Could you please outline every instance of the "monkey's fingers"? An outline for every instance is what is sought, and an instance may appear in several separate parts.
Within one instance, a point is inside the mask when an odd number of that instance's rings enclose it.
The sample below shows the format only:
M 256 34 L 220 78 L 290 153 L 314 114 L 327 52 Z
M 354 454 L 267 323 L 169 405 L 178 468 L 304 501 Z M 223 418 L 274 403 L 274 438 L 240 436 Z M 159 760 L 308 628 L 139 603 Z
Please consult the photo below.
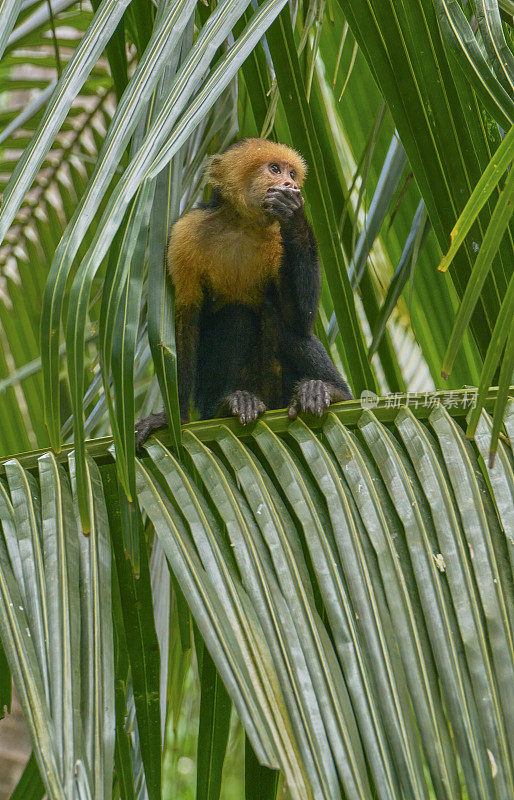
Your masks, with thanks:
M 262 401 L 255 395 L 245 390 L 238 390 L 226 398 L 224 405 L 226 406 L 230 414 L 237 417 L 242 425 L 248 424 L 257 420 L 260 415 L 265 412 L 266 407 Z
M 135 427 L 135 436 L 136 454 L 140 455 L 142 450 L 142 446 L 152 432 L 161 428 L 166 427 L 167 423 L 166 413 L 163 411 L 156 414 L 152 414 L 147 417 L 137 421 Z
M 304 199 L 300 189 L 278 185 L 269 187 L 266 191 L 267 196 L 275 195 L 279 195 L 286 198 L 291 202 L 293 202 L 298 205 L 304 205 Z
M 279 221 L 286 222 L 291 221 L 296 213 L 303 207 L 304 203 L 303 196 L 299 190 L 289 189 L 285 189 L 278 187 L 273 187 L 269 189 L 263 202 L 263 210 L 267 213 L 279 219 Z
M 283 197 L 294 209 L 299 209 L 304 206 L 304 199 L 302 193 L 299 189 L 289 188 L 285 188 L 280 190 Z
M 283 202 L 282 198 L 275 195 L 273 195 L 265 199 L 262 206 L 264 211 L 271 216 L 276 218 L 280 221 L 290 219 L 294 213 L 288 204 Z
M 330 405 L 331 401 L 331 395 L 329 387 L 324 381 L 318 380 L 305 380 L 297 388 L 290 403 L 288 411 L 288 415 L 290 419 L 295 419 L 299 411 L 303 413 L 309 413 L 315 416 L 320 417 Z
M 263 202 L 273 204 L 289 208 L 294 211 L 300 209 L 304 204 L 303 196 L 299 190 L 277 187 L 273 187 L 268 189 Z

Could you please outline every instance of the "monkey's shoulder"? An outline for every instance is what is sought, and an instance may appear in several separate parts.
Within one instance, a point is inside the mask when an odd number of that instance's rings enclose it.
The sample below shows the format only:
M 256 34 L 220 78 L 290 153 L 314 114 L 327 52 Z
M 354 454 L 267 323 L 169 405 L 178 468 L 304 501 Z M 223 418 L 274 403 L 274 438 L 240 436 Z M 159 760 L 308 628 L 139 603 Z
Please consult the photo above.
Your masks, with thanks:
M 168 248 L 168 266 L 174 285 L 177 306 L 201 303 L 204 288 L 208 288 L 214 296 L 223 302 L 240 302 L 252 304 L 260 302 L 263 288 L 270 280 L 278 275 L 282 257 L 282 239 L 278 224 L 267 225 L 243 218 L 221 205 L 212 204 L 198 207 L 187 213 L 176 222 L 172 230 Z

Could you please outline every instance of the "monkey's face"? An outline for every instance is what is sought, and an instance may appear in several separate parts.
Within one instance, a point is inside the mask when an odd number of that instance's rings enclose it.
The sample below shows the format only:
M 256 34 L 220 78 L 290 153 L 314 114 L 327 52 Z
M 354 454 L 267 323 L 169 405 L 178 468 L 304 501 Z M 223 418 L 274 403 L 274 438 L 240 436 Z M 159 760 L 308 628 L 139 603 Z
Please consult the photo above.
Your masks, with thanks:
M 270 189 L 291 189 L 298 190 L 298 185 L 296 169 L 290 162 L 281 159 L 277 159 L 272 161 L 262 164 L 254 173 L 248 182 L 246 188 L 246 203 L 249 208 L 257 211 L 262 209 L 262 206 Z
M 277 160 L 262 166 L 263 173 L 269 185 L 268 188 L 274 187 L 298 189 L 296 170 L 293 165 L 286 161 L 281 160 Z

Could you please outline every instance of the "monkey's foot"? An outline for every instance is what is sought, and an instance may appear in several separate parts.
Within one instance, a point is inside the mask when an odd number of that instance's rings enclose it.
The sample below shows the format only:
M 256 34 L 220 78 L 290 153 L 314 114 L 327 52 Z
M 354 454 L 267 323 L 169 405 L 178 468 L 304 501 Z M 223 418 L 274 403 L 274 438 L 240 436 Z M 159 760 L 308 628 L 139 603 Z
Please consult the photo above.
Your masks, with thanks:
M 222 409 L 226 411 L 228 415 L 232 415 L 238 417 L 240 423 L 244 425 L 257 420 L 260 415 L 266 411 L 266 407 L 262 401 L 255 395 L 245 390 L 237 390 L 226 397 L 222 404 Z
M 296 214 L 304 205 L 304 200 L 300 190 L 291 188 L 271 187 L 267 192 L 263 204 L 263 210 L 269 215 L 277 219 L 281 224 L 286 225 L 292 222 Z
M 142 446 L 151 433 L 156 430 L 167 426 L 167 419 L 165 411 L 159 413 L 150 415 L 137 421 L 135 427 L 135 436 L 136 452 L 139 456 L 141 452 Z
M 305 380 L 298 384 L 295 390 L 288 409 L 288 415 L 290 419 L 296 419 L 298 412 L 309 413 L 320 418 L 333 401 L 343 399 L 339 390 L 330 384 L 320 380 Z

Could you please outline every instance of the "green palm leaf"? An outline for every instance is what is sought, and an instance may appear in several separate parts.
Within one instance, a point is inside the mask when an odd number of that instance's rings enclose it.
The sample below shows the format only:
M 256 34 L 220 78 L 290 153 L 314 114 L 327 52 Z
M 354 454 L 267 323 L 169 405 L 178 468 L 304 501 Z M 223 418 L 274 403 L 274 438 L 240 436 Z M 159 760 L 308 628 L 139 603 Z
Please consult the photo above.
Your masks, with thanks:
M 463 436 L 469 391 L 410 396 L 399 410 L 382 400 L 372 412 L 334 407 L 317 435 L 307 424 L 271 412 L 240 440 L 237 422 L 193 423 L 182 432 L 186 459 L 181 462 L 155 438 L 147 444 L 148 456 L 136 466 L 138 496 L 260 761 L 282 770 L 293 797 L 339 797 L 338 778 L 347 796 L 393 798 L 402 790 L 416 796 L 459 797 L 461 767 L 468 797 L 509 798 L 513 789 L 513 639 L 512 542 L 506 537 L 514 494 L 513 472 L 503 442 L 494 468 L 482 473 L 479 456 L 488 449 L 492 422 L 483 411 L 476 446 Z M 37 529 L 39 517 L 34 485 L 21 466 L 10 463 L 10 493 L 4 492 L 0 512 L 6 544 L 1 570 L 13 592 L 25 573 L 16 548 L 18 527 Z M 67 608 L 77 615 L 77 580 L 70 559 L 77 542 L 49 538 L 48 568 L 64 570 L 60 595 L 48 590 L 42 607 L 37 581 L 32 583 L 33 604 L 48 620 L 49 634 L 70 637 Z M 103 756 L 91 774 L 99 793 L 112 750 L 101 724 L 93 725 L 99 695 L 90 689 L 108 663 L 91 661 L 80 681 L 87 762 L 95 763 L 87 741 L 103 742 Z M 67 483 L 52 457 L 41 460 L 42 519 L 71 520 L 71 495 L 62 493 Z M 80 604 L 88 648 L 99 653 L 102 633 L 93 626 L 95 604 L 102 603 L 94 580 Z M 24 676 L 41 675 L 39 656 L 30 641 Z M 65 646 L 61 663 L 49 667 L 67 681 L 72 674 Z M 51 722 L 47 721 L 47 749 L 52 753 L 73 752 L 59 749 Z M 104 527 L 97 477 L 90 484 L 99 501 L 91 515 Z M 65 737 L 68 747 L 80 748 L 72 716 Z M 11 669 L 16 677 L 19 663 L 9 637 L 5 640 Z M 76 532 L 76 511 L 73 529 L 84 553 L 91 553 L 90 539 Z M 53 713 L 66 716 L 67 706 L 57 704 Z M 48 756 L 37 764 L 48 773 Z M 42 709 L 48 702 L 41 682 Z M 510 405 L 506 428 L 512 428 Z
M 10 490 L 0 483 L 0 507 L 3 535 L 0 540 L 1 586 L 0 631 L 19 698 L 27 722 L 40 775 L 50 798 L 68 798 L 77 777 L 77 763 L 87 763 L 87 773 L 78 779 L 91 796 L 110 799 L 111 795 L 114 736 L 113 715 L 114 692 L 112 659 L 113 649 L 110 607 L 110 558 L 103 493 L 96 464 L 88 461 L 89 504 L 94 523 L 89 539 L 83 536 L 78 525 L 68 477 L 52 455 L 46 454 L 39 459 L 39 482 L 13 459 L 5 464 Z
M 3 23 L 2 30 L 0 36 L 0 58 L 3 53 L 10 34 L 19 14 L 21 6 L 21 0 L 2 0 L 0 7 L 0 13 Z
M 381 797 L 395 797 L 396 775 L 409 793 L 423 797 L 427 791 L 416 730 L 420 732 L 423 751 L 437 796 L 457 797 L 460 791 L 457 766 L 460 759 L 470 797 L 509 796 L 513 786 L 512 771 L 511 690 L 514 664 L 511 633 L 512 590 L 498 556 L 504 542 L 490 502 L 480 524 L 483 489 L 467 489 L 452 453 L 465 438 L 461 427 L 442 407 L 429 416 L 441 447 L 413 408 L 394 413 L 394 435 L 369 411 L 360 417 L 359 426 L 369 447 L 370 459 L 353 433 L 341 423 L 346 413 L 329 415 L 323 429 L 331 448 L 327 449 L 302 422 L 295 422 L 286 429 L 301 448 L 294 452 L 263 423 L 257 424 L 246 447 L 224 425 L 214 430 L 198 422 L 183 439 L 201 486 L 205 488 L 217 517 L 223 519 L 241 575 L 265 633 L 289 714 L 302 701 L 299 694 L 294 705 L 279 664 L 294 641 L 280 597 L 286 598 L 315 694 L 321 704 L 323 723 L 345 791 L 353 794 L 352 781 L 360 774 L 362 793 L 369 779 L 360 771 L 358 751 L 351 751 L 352 727 L 357 725 Z M 170 502 L 184 513 L 188 528 L 193 522 L 173 474 L 187 474 L 162 446 L 148 446 L 153 462 L 168 482 Z M 313 590 L 321 595 L 339 659 L 335 659 L 315 610 Z M 192 434 L 193 430 L 207 436 L 237 479 L 238 489 L 217 457 Z M 197 540 L 198 554 L 206 554 L 206 536 L 213 535 L 214 518 L 204 516 L 202 540 Z M 340 711 L 344 717 L 344 747 L 339 763 L 335 735 Z M 353 710 L 343 710 L 339 671 L 346 677 Z M 476 481 L 476 456 L 468 442 L 469 477 Z M 297 522 L 309 553 L 308 569 L 299 550 Z M 310 753 L 296 738 L 303 760 Z M 177 573 L 189 603 L 190 591 Z M 467 531 L 469 546 L 464 546 L 461 530 Z M 213 574 L 212 567 L 201 574 L 204 581 Z M 218 668 L 222 662 L 208 644 Z M 455 445 L 444 437 L 452 429 Z M 292 718 L 295 738 L 302 734 Z M 512 478 L 502 471 L 502 478 L 510 486 Z M 465 395 L 455 392 L 455 403 L 460 402 Z M 467 516 L 474 509 L 476 524 Z M 330 685 L 332 700 L 324 695 Z M 304 760 L 312 784 L 312 773 Z
M 4 192 L 2 208 L 0 212 L 0 241 L 3 239 L 46 154 L 63 122 L 73 101 L 80 90 L 124 12 L 130 0 L 103 0 L 87 31 L 64 72 L 53 93 L 37 131 L 16 167 Z

